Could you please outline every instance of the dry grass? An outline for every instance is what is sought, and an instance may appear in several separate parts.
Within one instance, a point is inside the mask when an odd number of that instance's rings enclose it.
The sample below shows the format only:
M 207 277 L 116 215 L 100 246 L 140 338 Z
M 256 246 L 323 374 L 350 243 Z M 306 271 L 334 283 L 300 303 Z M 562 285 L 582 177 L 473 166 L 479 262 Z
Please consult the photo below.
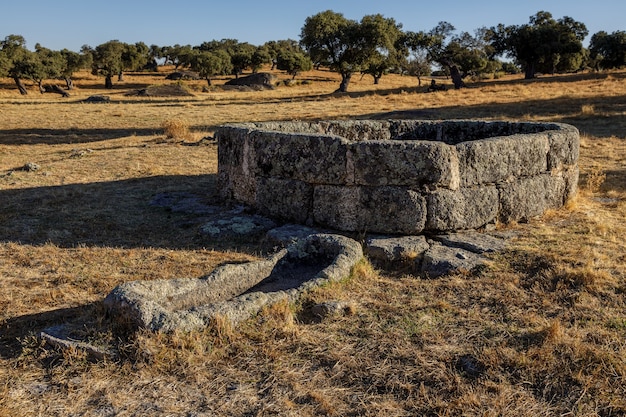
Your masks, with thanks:
M 85 73 L 75 80 L 79 88 L 67 99 L 34 93 L 21 98 L 7 79 L 0 82 L 0 178 L 0 402 L 0 416 L 71 416 L 347 415 L 618 416 L 626 414 L 626 167 L 626 72 L 583 74 L 526 81 L 508 78 L 471 84 L 470 89 L 423 94 L 412 77 L 387 76 L 375 87 L 369 78 L 355 79 L 349 94 L 333 95 L 339 80 L 333 73 L 314 71 L 301 76 L 311 82 L 262 92 L 202 91 L 203 83 L 189 83 L 194 98 L 143 98 L 124 95 L 129 90 L 163 82 L 162 78 L 131 74 L 111 91 L 102 90 L 103 81 Z M 109 326 L 99 302 L 116 284 L 130 280 L 201 276 L 222 262 L 250 260 L 260 253 L 256 242 L 214 242 L 198 235 L 192 217 L 148 205 L 157 193 L 177 191 L 201 194 L 208 204 L 217 204 L 215 144 L 194 141 L 226 122 L 295 119 L 394 117 L 551 120 L 573 124 L 581 130 L 581 193 L 568 206 L 527 224 L 508 226 L 519 234 L 508 251 L 494 258 L 490 267 L 472 274 L 460 274 L 424 281 L 409 274 L 376 271 L 366 262 L 359 264 L 349 279 L 315 290 L 296 305 L 278 304 L 234 329 L 218 319 L 205 331 L 167 335 L 147 333 L 127 334 Z M 113 342 L 121 351 L 119 359 L 93 363 L 79 351 L 58 352 L 40 343 L 35 334 L 44 327 L 63 321 L 78 321 L 91 316 L 85 331 Z M 351 301 L 354 314 L 318 322 L 306 319 L 308 305 L 329 300 Z M 80 101 L 92 94 L 110 94 L 111 104 L 85 104 Z M 163 141 L 168 120 L 189 127 Z M 29 161 L 41 166 L 37 171 L 19 170 Z
M 165 134 L 166 139 L 179 139 L 186 140 L 192 137 L 191 133 L 189 129 L 189 124 L 185 120 L 181 119 L 168 119 L 161 124 Z

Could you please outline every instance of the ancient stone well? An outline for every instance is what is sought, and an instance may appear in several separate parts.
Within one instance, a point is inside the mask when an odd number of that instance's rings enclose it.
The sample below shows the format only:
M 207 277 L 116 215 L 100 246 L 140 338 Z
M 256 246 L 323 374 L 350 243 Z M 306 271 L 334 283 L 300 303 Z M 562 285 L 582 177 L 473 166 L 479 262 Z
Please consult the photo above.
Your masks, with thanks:
M 475 229 L 497 222 L 524 221 L 549 209 L 561 207 L 576 191 L 578 179 L 579 134 L 576 128 L 566 124 L 492 121 L 431 121 L 409 120 L 379 121 L 276 122 L 235 124 L 221 127 L 217 130 L 220 186 L 223 197 L 256 207 L 261 213 L 289 221 L 322 226 L 345 231 L 403 234 L 436 233 L 454 230 Z

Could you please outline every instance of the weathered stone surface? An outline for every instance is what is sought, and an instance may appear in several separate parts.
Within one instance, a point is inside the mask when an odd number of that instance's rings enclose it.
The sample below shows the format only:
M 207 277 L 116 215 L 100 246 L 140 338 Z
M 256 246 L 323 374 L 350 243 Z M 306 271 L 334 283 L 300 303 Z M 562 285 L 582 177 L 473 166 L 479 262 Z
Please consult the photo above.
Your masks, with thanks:
M 375 186 L 390 185 L 400 185 L 417 187 L 426 184 L 454 189 L 459 187 L 459 162 L 455 149 L 441 142 L 413 141 L 369 141 L 353 143 L 349 147 L 348 157 L 351 161 L 351 167 L 354 171 L 354 183 L 358 185 L 371 185 Z
M 500 187 L 500 207 L 499 220 L 504 223 L 508 223 L 514 221 L 528 221 L 530 218 L 541 215 L 545 210 L 561 207 L 564 203 L 564 199 L 566 187 L 565 179 L 561 176 L 543 175 L 520 179 L 514 182 L 506 184 Z
M 71 326 L 62 324 L 46 328 L 40 332 L 40 338 L 53 347 L 63 350 L 70 349 L 85 352 L 91 359 L 100 360 L 109 359 L 115 356 L 114 352 L 105 347 L 83 341 L 73 339 L 71 335 Z
M 355 308 L 354 303 L 346 301 L 337 300 L 335 301 L 329 301 L 312 306 L 310 310 L 311 314 L 320 320 L 323 320 L 330 317 L 344 316 L 354 314 Z
M 427 196 L 427 218 L 426 229 L 436 231 L 447 231 L 479 228 L 495 221 L 499 207 L 499 194 L 495 186 L 481 186 L 470 188 L 461 188 L 455 191 L 443 189 L 435 191 Z
M 130 91 L 125 95 L 130 96 L 158 97 L 179 97 L 194 96 L 185 86 L 177 84 L 170 84 L 168 85 L 155 85 L 145 88 L 137 90 Z
M 232 264 L 221 266 L 205 277 L 198 279 L 183 279 L 127 282 L 118 286 L 107 296 L 104 302 L 111 312 L 138 327 L 143 327 L 156 331 L 192 330 L 208 326 L 218 315 L 236 323 L 259 311 L 265 305 L 283 299 L 293 300 L 303 292 L 326 282 L 341 279 L 349 275 L 352 267 L 364 256 L 359 243 L 351 239 L 336 235 L 315 234 L 297 242 L 265 260 L 243 264 Z
M 238 215 L 211 221 L 204 224 L 200 229 L 200 233 L 204 234 L 213 238 L 217 238 L 224 239 L 260 236 L 277 225 L 271 220 L 258 215 Z
M 391 139 L 391 134 L 389 130 L 389 122 L 384 121 L 364 120 L 355 121 L 347 120 L 345 121 L 320 121 L 313 126 L 321 131 L 320 133 L 336 135 L 351 141 L 387 140 Z
M 580 140 L 578 131 L 575 127 L 567 125 L 558 125 L 560 129 L 546 132 L 549 143 L 549 151 L 547 156 L 548 170 L 561 169 L 567 167 L 576 165 L 579 157 Z
M 330 136 L 291 134 L 268 132 L 251 133 L 255 163 L 255 174 L 264 177 L 274 177 L 299 180 L 314 184 L 345 184 L 347 176 L 347 141 L 339 138 Z
M 390 233 L 417 234 L 424 230 L 426 219 L 426 204 L 424 198 L 417 192 L 400 187 L 357 187 L 315 186 L 313 214 L 315 222 L 324 226 L 347 231 L 363 231 L 375 233 Z
M 236 127 L 230 127 L 226 126 L 221 128 L 216 132 L 215 137 L 218 142 L 218 187 L 220 191 L 220 195 L 225 199 L 238 201 L 250 205 L 254 205 L 256 201 L 256 191 L 257 179 L 254 175 L 254 155 L 252 147 L 250 143 L 249 131 L 240 126 Z
M 461 248 L 477 254 L 497 252 L 504 250 L 506 246 L 506 242 L 504 239 L 473 231 L 468 231 L 466 232 L 445 234 L 433 236 L 433 239 L 450 248 Z
M 41 168 L 40 165 L 37 164 L 33 162 L 29 162 L 19 168 L 19 170 L 29 172 L 33 172 L 38 170 Z
M 110 101 L 110 96 L 102 95 L 92 95 L 83 100 L 82 102 L 87 103 L 109 103 Z
M 425 236 L 421 235 L 416 236 L 405 236 L 397 237 L 377 236 L 369 237 L 365 243 L 365 253 L 370 259 L 381 262 L 386 263 L 410 260 L 414 260 L 420 258 L 425 251 L 431 246 L 427 243 Z
M 562 171 L 561 174 L 565 182 L 564 202 L 566 202 L 573 198 L 577 193 L 578 189 L 579 173 L 579 169 L 577 165 Z
M 297 224 L 288 224 L 269 230 L 266 235 L 265 240 L 266 246 L 277 247 L 285 247 L 294 243 L 299 240 L 304 239 L 313 234 L 320 233 L 319 230 L 309 227 Z
M 442 276 L 457 270 L 465 270 L 469 271 L 485 263 L 487 259 L 483 256 L 460 248 L 452 248 L 438 244 L 434 244 L 424 253 L 421 265 L 421 273 L 425 274 L 427 277 L 434 278 Z
M 547 155 L 549 147 L 546 134 L 531 134 L 529 135 L 515 135 L 461 143 L 456 146 L 459 156 L 461 187 L 486 184 L 491 184 L 510 180 L 511 178 L 537 175 L 547 171 Z
M 360 197 L 361 191 L 360 187 L 347 187 L 322 185 L 315 187 L 314 192 L 313 214 L 314 222 L 320 225 L 346 231 L 362 230 L 358 204 Z
M 313 187 L 306 182 L 295 180 L 288 180 L 269 178 L 260 178 L 257 185 L 256 200 L 256 206 L 261 213 L 279 217 L 279 218 L 305 224 L 308 220 L 312 218 L 313 198 Z
M 254 86 L 258 85 L 270 88 L 272 88 L 277 77 L 269 73 L 260 72 L 246 76 L 240 77 L 227 81 L 224 85 L 237 86 Z
M 354 120 L 344 121 L 247 123 L 222 127 L 217 130 L 219 162 L 218 178 L 224 198 L 259 207 L 268 215 L 321 225 L 347 231 L 414 234 L 426 229 L 433 232 L 483 227 L 497 219 L 501 221 L 526 219 L 541 213 L 538 208 L 558 207 L 575 194 L 577 186 L 578 130 L 564 124 L 466 120 L 444 121 L 402 120 L 384 121 Z M 549 183 L 543 194 L 544 205 L 539 204 L 537 195 L 515 207 L 513 199 L 537 192 L 537 178 L 548 176 L 561 179 Z M 280 183 L 294 187 L 285 191 L 294 195 L 279 205 L 280 195 L 270 184 Z M 309 188 L 292 179 L 312 186 L 312 216 L 307 213 Z M 423 199 L 428 198 L 428 224 L 424 216 Z M 269 195 L 258 195 L 257 184 L 262 184 Z M 495 202 L 497 192 L 502 194 L 499 203 Z M 527 183 L 532 189 L 521 190 Z

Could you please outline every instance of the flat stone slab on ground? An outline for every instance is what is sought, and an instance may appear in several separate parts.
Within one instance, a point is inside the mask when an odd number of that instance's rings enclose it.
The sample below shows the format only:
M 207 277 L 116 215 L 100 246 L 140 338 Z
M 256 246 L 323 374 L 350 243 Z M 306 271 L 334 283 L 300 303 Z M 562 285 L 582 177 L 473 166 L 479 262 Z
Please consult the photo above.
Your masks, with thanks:
M 469 271 L 481 265 L 485 264 L 487 260 L 483 255 L 459 248 L 452 248 L 435 243 L 430 246 L 430 248 L 424 254 L 421 265 L 421 273 L 431 278 L 439 277 L 458 270 L 465 270 Z
M 466 232 L 452 233 L 433 236 L 433 239 L 438 241 L 446 246 L 454 248 L 461 248 L 475 253 L 496 252 L 504 250 L 507 242 L 504 239 L 486 234 L 473 231 L 468 231 Z
M 265 217 L 254 215 L 245 215 L 241 215 L 219 219 L 205 223 L 200 229 L 200 233 L 204 234 L 213 238 L 217 238 L 224 239 L 233 238 L 252 237 L 261 235 L 271 229 L 276 227 L 276 223 Z
M 72 326 L 65 324 L 60 324 L 44 329 L 40 334 L 40 338 L 50 345 L 60 349 L 72 349 L 85 352 L 88 356 L 94 359 L 101 360 L 114 357 L 114 353 L 104 347 L 100 347 L 93 343 L 89 343 L 79 340 L 74 339 L 72 336 Z
M 285 225 L 272 229 L 268 231 L 265 238 L 266 246 L 285 247 L 299 240 L 304 239 L 313 234 L 320 233 L 318 229 L 296 224 L 285 224 Z
M 431 247 L 423 235 L 415 236 L 403 236 L 399 237 L 373 236 L 367 239 L 365 243 L 365 252 L 371 259 L 382 262 L 394 262 L 417 258 L 421 258 L 422 254 Z

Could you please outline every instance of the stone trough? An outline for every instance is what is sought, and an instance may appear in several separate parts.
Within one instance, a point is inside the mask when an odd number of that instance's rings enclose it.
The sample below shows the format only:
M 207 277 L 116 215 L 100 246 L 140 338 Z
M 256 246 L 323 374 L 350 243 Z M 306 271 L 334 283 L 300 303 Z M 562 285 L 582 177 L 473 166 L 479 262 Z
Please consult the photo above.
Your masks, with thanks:
M 284 300 L 294 301 L 301 293 L 326 282 L 339 280 L 349 276 L 351 269 L 363 256 L 361 245 L 355 241 L 344 236 L 327 234 L 313 234 L 290 245 L 264 260 L 240 264 L 228 264 L 217 268 L 207 276 L 198 278 L 127 282 L 116 287 L 103 302 L 114 315 L 128 322 L 131 326 L 166 332 L 177 330 L 189 331 L 206 327 L 218 316 L 232 323 L 237 323 L 257 313 L 265 306 Z
M 576 191 L 578 180 L 579 132 L 576 128 L 567 124 L 490 121 L 434 121 L 404 120 L 382 121 L 361 120 L 356 121 L 284 122 L 249 123 L 226 125 L 217 130 L 220 191 L 224 198 L 254 207 L 261 213 L 281 220 L 351 232 L 359 232 L 412 235 L 480 228 L 498 222 L 525 221 L 550 209 L 561 207 Z

